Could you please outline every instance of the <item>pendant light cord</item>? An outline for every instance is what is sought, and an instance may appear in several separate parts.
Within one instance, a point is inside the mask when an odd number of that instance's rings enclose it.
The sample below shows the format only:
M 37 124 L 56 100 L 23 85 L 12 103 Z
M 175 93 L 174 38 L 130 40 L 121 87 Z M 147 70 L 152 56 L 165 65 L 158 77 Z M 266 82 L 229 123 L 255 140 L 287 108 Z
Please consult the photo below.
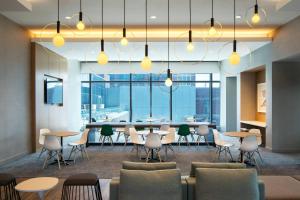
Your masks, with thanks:
M 125 5 L 126 7 L 126 2 L 125 1 L 127 0 L 124 0 L 123 2 L 124 6 L 123 15 L 123 28 L 125 28 L 125 16 L 126 9 Z
M 80 0 L 80 12 L 82 12 L 82 0 Z
M 234 0 L 234 41 L 235 39 L 236 35 L 235 37 L 236 22 L 236 0 Z
M 103 12 L 104 8 L 103 10 L 103 0 L 101 0 L 101 22 L 102 36 L 101 35 L 103 41 L 103 14 L 104 16 Z
M 169 34 L 170 30 L 169 32 L 170 26 L 170 22 L 169 21 L 170 21 L 169 17 L 170 19 L 170 15 L 169 11 L 170 7 L 169 4 L 169 0 L 168 0 L 168 69 L 169 69 L 170 55 L 169 50 L 170 52 L 169 48 L 170 44 L 169 46 L 170 40 L 170 36 Z
M 58 22 L 60 19 L 60 0 L 58 0 Z
M 190 24 L 189 28 L 191 31 L 191 25 L 192 27 L 191 23 L 192 19 L 191 21 L 192 16 L 191 9 L 191 0 L 189 0 L 189 9 L 190 19 L 189 17 Z
M 212 18 L 214 18 L 214 0 L 212 0 Z
M 147 27 L 148 29 L 147 25 L 148 19 L 147 20 L 148 13 L 147 15 L 148 11 L 147 13 L 148 8 L 147 10 L 148 4 L 148 0 L 146 0 L 146 5 L 145 10 L 146 8 L 145 13 L 145 17 L 146 25 L 145 23 L 146 35 L 146 46 L 148 43 L 147 35 L 148 37 L 147 32 Z

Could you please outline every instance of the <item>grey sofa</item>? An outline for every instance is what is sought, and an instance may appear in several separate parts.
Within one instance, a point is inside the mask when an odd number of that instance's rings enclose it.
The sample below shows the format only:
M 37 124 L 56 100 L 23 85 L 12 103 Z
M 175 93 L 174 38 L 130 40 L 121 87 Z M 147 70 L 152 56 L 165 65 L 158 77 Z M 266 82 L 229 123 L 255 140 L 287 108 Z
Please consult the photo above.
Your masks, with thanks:
M 255 199 L 264 200 L 264 184 L 260 181 L 257 180 L 257 175 L 255 170 L 247 169 L 244 164 L 234 163 L 209 163 L 193 162 L 191 166 L 190 177 L 180 177 L 180 171 L 176 167 L 176 162 L 154 163 L 144 163 L 124 162 L 120 174 L 120 178 L 113 178 L 110 184 L 110 199 L 115 200 L 140 199 L 145 200 L 149 199 L 164 200 L 172 199 L 173 200 L 180 199 L 184 200 L 205 199 L 218 199 L 218 195 L 223 197 L 226 196 L 231 199 L 237 195 L 243 195 L 242 199 Z M 214 192 L 212 192 L 212 189 L 217 187 Z M 230 178 L 232 183 L 230 187 Z M 210 194 L 215 194 L 211 196 Z

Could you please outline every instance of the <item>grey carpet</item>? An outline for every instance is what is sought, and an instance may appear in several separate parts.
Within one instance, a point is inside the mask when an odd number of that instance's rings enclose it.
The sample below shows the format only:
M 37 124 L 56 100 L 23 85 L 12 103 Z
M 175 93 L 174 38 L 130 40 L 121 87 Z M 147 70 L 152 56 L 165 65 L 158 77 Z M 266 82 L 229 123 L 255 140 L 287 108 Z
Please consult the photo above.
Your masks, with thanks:
M 137 159 L 135 152 L 131 152 L 132 146 L 123 147 L 125 146 L 92 146 L 88 148 L 89 160 L 83 160 L 79 156 L 75 165 L 62 166 L 62 170 L 59 170 L 57 165 L 49 165 L 47 169 L 42 169 L 43 161 L 45 154 L 38 161 L 38 153 L 32 154 L 0 166 L 0 172 L 5 172 L 14 174 L 17 177 L 53 176 L 63 178 L 67 177 L 72 174 L 77 173 L 89 172 L 97 174 L 102 179 L 107 179 L 118 176 L 122 161 L 130 161 L 145 162 Z M 259 162 L 259 167 L 258 172 L 262 175 L 300 175 L 300 153 L 296 154 L 288 154 L 274 153 L 262 147 L 261 152 L 264 161 L 263 163 Z M 179 147 L 175 146 L 175 154 L 169 152 L 168 161 L 173 161 L 177 162 L 177 167 L 181 169 L 183 175 L 188 175 L 190 170 L 190 164 L 192 161 L 215 162 L 219 162 L 226 161 L 223 155 L 221 161 L 217 160 L 217 156 L 215 152 L 216 148 L 212 147 L 201 146 L 199 147 L 193 146 L 189 147 L 183 146 Z M 232 152 L 235 159 L 238 159 L 238 155 L 239 153 L 237 149 L 233 149 Z M 70 149 L 65 149 L 64 154 L 67 158 Z M 165 154 L 162 150 L 162 156 Z

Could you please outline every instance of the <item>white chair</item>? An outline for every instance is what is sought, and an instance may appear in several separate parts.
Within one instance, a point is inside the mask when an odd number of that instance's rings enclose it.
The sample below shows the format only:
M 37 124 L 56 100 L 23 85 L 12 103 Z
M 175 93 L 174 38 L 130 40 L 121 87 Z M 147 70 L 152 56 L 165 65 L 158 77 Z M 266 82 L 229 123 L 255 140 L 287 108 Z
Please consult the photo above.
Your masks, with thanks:
M 159 134 L 155 133 L 150 133 L 147 137 L 146 139 L 145 146 L 147 149 L 147 154 L 146 161 L 147 163 L 150 157 L 151 151 L 155 152 L 157 156 L 158 157 L 160 162 L 161 162 L 160 152 L 162 144 L 161 143 L 161 139 Z
M 169 128 L 168 130 L 168 134 L 161 140 L 161 144 L 164 146 L 165 150 L 165 161 L 167 158 L 167 152 L 168 148 L 175 153 L 175 152 L 172 146 L 172 143 L 175 142 L 175 137 L 176 129 L 174 128 Z
M 46 150 L 44 146 L 45 136 L 44 134 L 49 133 L 50 133 L 50 130 L 45 128 L 44 129 L 40 129 L 39 138 L 39 143 L 42 147 L 42 149 L 39 155 L 38 159 L 40 159 L 41 156 Z
M 249 132 L 250 133 L 254 134 L 256 137 L 258 146 L 260 146 L 262 143 L 262 135 L 260 129 L 250 129 Z M 258 147 L 256 151 L 259 156 L 261 161 L 263 162 L 262 156 L 261 155 L 259 151 L 259 149 Z
M 200 142 L 202 137 L 204 138 L 204 143 L 205 141 L 208 147 L 209 145 L 207 137 L 209 133 L 209 127 L 206 125 L 200 125 L 196 131 L 196 133 L 198 136 L 198 137 L 196 141 L 199 147 Z
M 251 135 L 253 136 L 248 136 L 244 138 L 241 145 L 240 146 L 240 150 L 244 156 L 248 159 L 251 164 L 252 162 L 253 161 L 256 166 L 258 166 L 256 161 L 255 154 L 256 153 L 257 153 L 258 146 L 257 139 L 255 135 Z M 244 161 L 244 157 L 242 160 Z
M 168 124 L 163 124 L 160 126 L 160 130 L 163 131 L 168 131 L 170 127 L 170 125 Z
M 48 151 L 48 155 L 45 160 L 44 163 L 43 168 L 45 168 L 47 164 L 48 160 L 49 160 L 56 157 L 58 164 L 60 170 L 60 163 L 61 159 L 64 163 L 66 166 L 66 164 L 61 151 L 62 149 L 62 147 L 59 140 L 56 136 L 46 135 L 45 137 L 44 146 L 47 151 Z
M 129 130 L 131 141 L 133 144 L 134 145 L 133 150 L 136 149 L 137 158 L 138 156 L 141 160 L 140 154 L 139 154 L 140 152 L 140 148 L 138 147 L 144 147 L 145 149 L 144 144 L 145 146 L 145 141 L 141 141 L 141 139 L 140 139 L 136 130 L 133 126 L 132 128 L 129 128 Z
M 82 158 L 84 158 L 84 154 L 86 155 L 87 159 L 89 159 L 86 149 L 86 145 L 88 137 L 89 129 L 85 129 L 81 136 L 80 140 L 73 142 L 69 143 L 69 147 L 70 145 L 72 148 L 68 159 L 69 161 L 71 157 L 74 152 L 74 160 L 73 158 L 74 165 L 76 160 L 76 155 L 78 152 L 82 152 L 81 153 Z
M 125 128 L 124 135 L 125 139 L 125 143 L 123 144 L 126 146 L 130 136 L 130 128 L 134 128 L 134 126 L 132 125 L 126 125 Z
M 214 140 L 217 148 L 217 152 L 215 153 L 218 153 L 218 159 L 220 159 L 220 155 L 222 151 L 223 152 L 225 153 L 226 160 L 227 158 L 227 152 L 230 156 L 232 161 L 233 159 L 232 155 L 230 151 L 230 147 L 231 147 L 234 145 L 230 143 L 221 139 L 220 134 L 218 131 L 219 130 L 213 129 Z

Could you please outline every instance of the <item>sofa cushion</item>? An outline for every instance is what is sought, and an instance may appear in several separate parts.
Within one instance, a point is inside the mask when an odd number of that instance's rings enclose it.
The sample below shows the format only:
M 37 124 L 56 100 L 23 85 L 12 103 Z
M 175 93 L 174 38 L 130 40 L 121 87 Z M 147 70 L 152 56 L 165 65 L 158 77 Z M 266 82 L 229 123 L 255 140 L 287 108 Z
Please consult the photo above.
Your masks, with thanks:
M 291 200 L 300 199 L 300 182 L 298 181 L 294 178 L 287 176 L 260 176 L 259 178 L 264 181 L 265 187 L 265 198 L 268 200 Z
M 191 167 L 190 175 L 191 177 L 195 177 L 195 172 L 196 168 L 215 168 L 232 169 L 237 169 L 246 168 L 246 165 L 243 163 L 214 163 L 198 162 L 192 162 Z
M 197 168 L 196 171 L 196 200 L 212 200 L 210 199 L 219 200 L 259 200 L 259 193 L 257 181 L 257 174 L 256 170 L 252 169 L 224 169 L 202 168 Z
M 124 161 L 123 164 L 122 168 L 124 169 L 131 170 L 144 170 L 148 171 L 157 170 L 174 169 L 176 169 L 176 162 L 172 162 L 156 163 L 144 163 L 134 162 Z
M 294 175 L 293 178 L 294 178 L 299 181 L 300 181 L 300 175 Z
M 182 194 L 181 175 L 180 170 L 176 169 L 166 170 L 146 171 L 140 170 L 126 170 L 122 169 L 120 173 L 119 200 L 154 200 L 152 199 L 158 200 L 182 200 Z

